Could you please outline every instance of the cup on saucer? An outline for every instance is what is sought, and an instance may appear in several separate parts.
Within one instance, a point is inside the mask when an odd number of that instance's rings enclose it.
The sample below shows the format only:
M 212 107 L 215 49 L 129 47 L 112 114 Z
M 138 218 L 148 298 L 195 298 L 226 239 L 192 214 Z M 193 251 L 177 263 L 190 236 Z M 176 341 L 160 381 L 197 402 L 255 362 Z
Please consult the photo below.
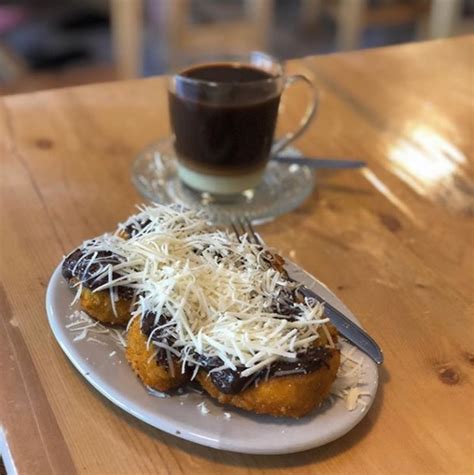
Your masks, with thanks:
M 177 173 L 182 183 L 197 192 L 213 195 L 215 199 L 228 200 L 254 189 L 259 185 L 271 155 L 284 148 L 302 134 L 315 115 L 318 102 L 315 87 L 309 79 L 302 75 L 287 76 L 281 63 L 265 53 L 253 52 L 247 55 L 218 57 L 183 69 L 169 78 L 168 87 L 168 98 L 170 119 L 174 137 L 174 147 L 177 158 Z M 294 82 L 304 82 L 310 89 L 312 97 L 296 130 L 279 139 L 274 138 L 280 101 L 283 91 Z

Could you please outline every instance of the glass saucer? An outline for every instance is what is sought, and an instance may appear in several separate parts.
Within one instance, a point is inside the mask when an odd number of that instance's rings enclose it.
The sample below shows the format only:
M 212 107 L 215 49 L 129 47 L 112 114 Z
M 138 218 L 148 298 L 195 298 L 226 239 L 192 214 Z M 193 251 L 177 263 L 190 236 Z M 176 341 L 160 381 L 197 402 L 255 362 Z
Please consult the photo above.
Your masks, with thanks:
M 315 178 L 314 171 L 305 166 L 295 164 L 289 165 L 270 161 L 266 168 L 263 178 L 258 187 L 253 190 L 248 190 L 236 196 L 232 196 L 232 201 L 217 201 L 212 195 L 195 191 L 182 183 L 177 175 L 177 160 L 171 138 L 166 138 L 150 145 L 140 152 L 134 162 L 132 172 L 132 181 L 141 195 L 153 202 L 165 204 L 177 202 L 189 208 L 203 210 L 210 221 L 216 224 L 228 224 L 234 219 L 245 216 L 253 222 L 259 223 L 271 220 L 277 216 L 295 209 L 310 195 L 314 188 Z M 296 157 L 301 155 L 295 148 L 289 148 L 284 151 L 285 155 L 292 155 Z

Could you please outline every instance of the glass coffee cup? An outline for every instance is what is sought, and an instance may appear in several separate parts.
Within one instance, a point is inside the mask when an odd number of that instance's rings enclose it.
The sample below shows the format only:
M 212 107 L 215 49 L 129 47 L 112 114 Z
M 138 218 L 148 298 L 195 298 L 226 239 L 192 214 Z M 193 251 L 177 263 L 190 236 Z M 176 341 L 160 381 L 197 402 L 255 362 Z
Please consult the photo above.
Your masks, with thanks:
M 174 145 L 178 163 L 178 175 L 183 183 L 194 190 L 227 197 L 255 188 L 259 183 L 271 154 L 277 153 L 302 134 L 315 115 L 318 103 L 316 90 L 311 81 L 302 75 L 286 76 L 282 64 L 265 53 L 254 52 L 244 56 L 228 56 L 189 67 L 170 77 L 168 91 L 170 120 L 174 136 Z M 279 139 L 274 138 L 280 99 L 285 88 L 298 81 L 302 81 L 309 87 L 312 95 L 303 117 L 296 130 Z

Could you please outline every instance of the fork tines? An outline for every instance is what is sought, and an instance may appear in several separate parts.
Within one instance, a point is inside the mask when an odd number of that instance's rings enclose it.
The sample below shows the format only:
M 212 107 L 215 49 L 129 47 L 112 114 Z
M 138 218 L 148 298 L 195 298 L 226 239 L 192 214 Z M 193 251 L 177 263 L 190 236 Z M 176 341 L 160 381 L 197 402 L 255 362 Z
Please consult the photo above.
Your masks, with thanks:
M 232 219 L 231 224 L 232 228 L 236 235 L 240 241 L 245 235 L 248 241 L 257 244 L 262 245 L 261 239 L 259 237 L 256 233 L 250 221 L 246 216 L 242 218 L 238 218 Z

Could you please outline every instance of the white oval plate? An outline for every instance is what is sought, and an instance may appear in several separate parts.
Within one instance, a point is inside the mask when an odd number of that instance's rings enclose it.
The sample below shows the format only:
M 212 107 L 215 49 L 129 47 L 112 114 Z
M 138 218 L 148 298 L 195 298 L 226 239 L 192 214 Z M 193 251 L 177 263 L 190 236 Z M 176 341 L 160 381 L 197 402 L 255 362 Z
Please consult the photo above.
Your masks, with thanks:
M 346 434 L 365 416 L 374 399 L 378 383 L 377 365 L 359 350 L 353 355 L 363 360 L 363 374 L 361 384 L 368 395 L 364 397 L 365 407 L 360 406 L 349 412 L 341 399 L 333 398 L 310 415 L 298 420 L 255 415 L 220 405 L 204 394 L 190 393 L 162 398 L 152 396 L 135 376 L 126 361 L 123 348 L 108 334 L 94 336 L 94 340 L 73 341 L 77 333 L 65 327 L 72 321 L 67 317 L 80 308 L 77 304 L 71 307 L 73 295 L 61 275 L 61 266 L 58 266 L 51 277 L 46 294 L 46 305 L 49 322 L 55 337 L 64 352 L 85 379 L 108 399 L 125 411 L 158 429 L 196 443 L 218 449 L 251 454 L 281 454 L 298 452 L 326 444 Z M 327 301 L 358 323 L 356 319 L 343 303 L 324 285 L 296 266 L 287 266 L 293 276 L 323 297 Z M 206 415 L 198 404 L 203 402 L 209 411 Z

